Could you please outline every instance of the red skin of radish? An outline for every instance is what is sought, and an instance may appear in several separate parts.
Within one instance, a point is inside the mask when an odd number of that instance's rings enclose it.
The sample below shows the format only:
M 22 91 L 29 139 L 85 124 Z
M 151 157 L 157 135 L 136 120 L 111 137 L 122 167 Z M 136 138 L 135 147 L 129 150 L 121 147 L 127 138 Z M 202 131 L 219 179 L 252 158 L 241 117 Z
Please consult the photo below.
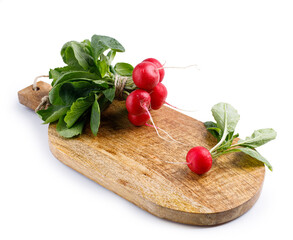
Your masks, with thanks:
M 208 149 L 205 148 L 201 146 L 197 146 L 189 150 L 188 154 L 187 152 L 186 160 L 191 171 L 196 173 L 200 175 L 205 173 L 209 171 L 212 166 L 212 157 Z
M 128 116 L 129 121 L 134 125 L 136 126 L 140 126 L 145 125 L 150 118 L 149 114 L 147 113 L 149 112 L 145 112 L 139 115 L 134 115 L 129 113 Z
M 163 66 L 157 59 L 153 58 L 148 58 L 143 61 L 144 62 L 150 62 L 154 64 L 155 64 L 156 67 L 161 69 L 158 70 L 160 75 L 160 79 L 159 82 L 163 82 L 162 81 L 164 77 L 165 73 Z
M 150 90 L 154 88 L 159 82 L 160 78 L 159 69 L 158 71 L 156 65 L 150 62 L 141 62 L 134 68 L 132 76 L 133 81 L 137 87 L 146 90 Z
M 149 109 L 151 100 L 151 98 L 149 93 L 143 90 L 139 89 L 136 90 L 130 93 L 126 100 L 126 106 L 127 110 L 130 114 L 137 115 L 144 113 L 146 110 L 145 108 Z
M 165 102 L 168 93 L 166 88 L 162 83 L 158 83 L 156 87 L 150 92 L 151 100 L 151 108 L 155 110 L 156 110 L 160 109 Z

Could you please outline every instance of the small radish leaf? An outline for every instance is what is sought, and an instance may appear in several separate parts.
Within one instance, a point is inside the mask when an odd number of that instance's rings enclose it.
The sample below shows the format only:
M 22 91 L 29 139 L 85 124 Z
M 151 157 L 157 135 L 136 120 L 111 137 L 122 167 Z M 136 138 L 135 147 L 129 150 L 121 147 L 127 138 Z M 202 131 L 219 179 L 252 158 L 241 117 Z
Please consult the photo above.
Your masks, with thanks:
M 92 133 L 96 136 L 99 129 L 100 123 L 100 111 L 99 104 L 97 100 L 97 95 L 95 95 L 95 100 L 92 106 L 91 112 L 90 125 Z
M 115 88 L 110 88 L 108 89 L 103 91 L 104 96 L 111 102 L 114 100 L 115 96 Z
M 70 105 L 76 100 L 81 97 L 85 97 L 89 95 L 90 92 L 99 90 L 103 90 L 107 88 L 108 88 L 108 84 L 101 80 L 95 80 L 93 81 L 89 80 L 77 81 L 79 80 L 75 80 L 70 82 L 65 82 L 58 84 L 52 88 L 49 94 L 50 103 L 54 105 Z
M 86 70 L 91 66 L 94 64 L 92 56 L 90 55 L 85 43 L 81 43 L 74 41 L 70 41 L 63 45 L 62 49 L 61 50 L 61 55 L 63 59 L 64 63 L 68 64 L 70 66 Z
M 64 120 L 66 123 L 68 128 L 71 128 L 73 125 L 86 110 L 93 104 L 94 100 L 94 96 L 91 94 L 90 96 L 86 97 L 79 98 L 72 104 L 65 117 Z
M 55 86 L 50 90 L 49 95 L 49 100 L 52 105 L 63 105 L 65 104 L 62 100 L 59 95 L 60 89 L 62 87 L 62 83 L 60 84 L 59 84 Z
M 116 56 L 116 51 L 114 50 L 110 50 L 107 55 L 108 63 L 110 66 L 112 62 L 113 61 L 115 56 Z
M 51 85 L 52 83 L 52 87 L 53 86 L 55 82 L 59 77 L 65 73 L 69 72 L 70 71 L 77 71 L 81 69 L 79 68 L 75 68 L 70 66 L 66 66 L 64 67 L 52 69 L 50 69 L 49 74 L 49 78 L 54 80 L 52 81 Z
M 222 131 L 221 129 L 217 127 L 217 124 L 211 121 L 208 121 L 204 123 L 205 126 L 210 133 L 216 138 L 217 138 L 218 142 L 220 140 L 222 135 Z
M 217 125 L 224 133 L 225 125 L 225 113 L 227 117 L 227 131 L 230 132 L 234 132 L 237 124 L 240 118 L 240 117 L 236 109 L 231 106 L 230 104 L 226 103 L 219 103 L 215 105 L 214 105 L 212 109 L 212 113 L 217 123 Z
M 114 50 L 117 52 L 124 52 L 125 50 L 123 46 L 115 39 L 107 36 L 95 35 L 93 35 L 91 39 L 91 45 L 93 57 L 95 62 L 97 62 L 98 59 L 102 53 L 108 49 Z
M 60 90 L 59 95 L 62 100 L 67 104 L 65 105 L 70 105 L 79 98 L 88 96 L 91 92 L 100 91 L 105 89 L 103 84 L 96 83 L 92 81 L 77 81 L 73 82 L 68 82 L 64 84 L 63 85 Z M 107 83 L 106 86 L 108 86 Z
M 120 62 L 115 65 L 114 69 L 116 72 L 117 73 L 122 76 L 132 76 L 133 68 L 134 70 L 133 66 L 127 63 L 124 63 Z
M 269 128 L 265 129 L 261 129 L 254 131 L 251 137 L 246 137 L 246 139 L 244 140 L 239 140 L 237 144 L 237 145 L 242 146 L 253 148 L 259 147 L 260 146 L 276 138 L 277 134 L 273 129 Z
M 60 118 L 57 124 L 56 129 L 60 136 L 67 138 L 71 138 L 80 134 L 81 134 L 85 124 L 85 120 L 80 120 L 74 124 L 71 128 L 68 128 L 64 120 L 64 116 Z
M 109 67 L 107 63 L 107 60 L 105 56 L 103 58 L 102 55 L 103 57 L 103 53 L 101 56 L 101 60 L 97 60 L 97 63 L 96 64 L 99 70 L 101 77 L 104 78 L 104 77 L 109 70 Z
M 94 73 L 82 71 L 69 71 L 59 76 L 57 80 L 55 81 L 53 86 L 55 86 L 58 84 L 70 81 L 82 80 L 85 79 L 90 81 L 93 80 L 98 80 L 102 78 L 98 75 Z
M 59 106 L 51 105 L 45 110 L 39 110 L 37 113 L 41 118 L 44 122 L 44 124 L 45 124 L 57 121 L 61 116 L 65 115 L 69 108 L 68 106 Z

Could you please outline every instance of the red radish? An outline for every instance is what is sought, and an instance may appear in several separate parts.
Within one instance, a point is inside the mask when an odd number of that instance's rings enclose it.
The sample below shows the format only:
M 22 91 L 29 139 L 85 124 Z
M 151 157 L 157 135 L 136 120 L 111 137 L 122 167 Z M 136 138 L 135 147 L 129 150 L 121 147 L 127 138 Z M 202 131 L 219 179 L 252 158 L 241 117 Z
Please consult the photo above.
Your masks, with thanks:
M 203 174 L 209 171 L 212 166 L 212 158 L 211 154 L 208 149 L 205 148 L 201 146 L 197 146 L 189 150 L 186 157 L 187 164 L 191 171 L 195 172 L 197 174 Z
M 145 112 L 143 113 L 138 115 L 134 115 L 129 113 L 128 116 L 129 121 L 134 125 L 136 126 L 140 126 L 145 125 L 150 118 L 149 114 L 147 113 L 149 112 Z
M 137 87 L 146 90 L 150 90 L 154 88 L 159 82 L 160 78 L 159 69 L 158 71 L 156 65 L 150 62 L 141 62 L 135 67 L 133 71 L 132 76 L 133 81 Z
M 130 93 L 126 100 L 126 107 L 129 113 L 134 115 L 138 115 L 145 112 L 146 110 L 144 109 L 148 109 L 150 105 L 151 99 L 150 94 L 147 92 L 143 90 L 139 89 L 136 90 Z
M 160 78 L 159 82 L 162 82 L 163 79 L 165 74 L 165 71 L 162 64 L 156 59 L 154 58 L 148 58 L 142 61 L 145 62 L 150 62 L 154 64 L 155 64 L 155 65 L 158 69 L 159 70 Z
M 151 100 L 151 108 L 155 110 L 156 110 L 160 109 L 163 104 L 164 104 L 167 97 L 167 90 L 165 86 L 161 83 L 158 83 L 156 87 L 150 92 Z

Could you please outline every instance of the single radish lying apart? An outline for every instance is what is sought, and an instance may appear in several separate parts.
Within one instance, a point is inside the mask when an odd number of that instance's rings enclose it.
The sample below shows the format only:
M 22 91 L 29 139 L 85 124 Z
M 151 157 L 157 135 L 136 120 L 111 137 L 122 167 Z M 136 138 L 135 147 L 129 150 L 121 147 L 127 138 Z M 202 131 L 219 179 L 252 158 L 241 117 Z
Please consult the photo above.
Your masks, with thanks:
M 132 76 L 133 81 L 137 87 L 146 90 L 150 90 L 152 89 L 159 83 L 160 77 L 159 71 L 157 66 L 154 64 L 150 62 L 141 62 L 135 67 L 133 71 Z
M 157 59 L 153 58 L 148 58 L 143 61 L 144 62 L 150 62 L 154 64 L 157 68 L 159 72 L 160 78 L 159 82 L 163 82 L 162 81 L 164 77 L 165 73 L 163 66 Z
M 200 175 L 205 173 L 209 171 L 212 166 L 212 158 L 211 154 L 208 149 L 205 148 L 201 146 L 197 146 L 189 150 L 189 151 L 187 154 L 186 159 L 188 166 L 192 172 L 196 172 L 195 173 Z

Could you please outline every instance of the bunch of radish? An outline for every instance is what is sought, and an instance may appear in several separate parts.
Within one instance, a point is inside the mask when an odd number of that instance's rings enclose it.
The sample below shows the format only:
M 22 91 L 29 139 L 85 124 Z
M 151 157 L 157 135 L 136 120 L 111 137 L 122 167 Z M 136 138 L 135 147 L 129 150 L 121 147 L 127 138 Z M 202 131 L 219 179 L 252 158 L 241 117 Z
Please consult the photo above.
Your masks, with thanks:
M 153 58 L 148 58 L 143 61 L 136 66 L 133 71 L 132 76 L 133 81 L 139 89 L 136 90 L 130 93 L 126 100 L 126 107 L 128 111 L 128 118 L 131 123 L 136 126 L 148 125 L 146 121 L 152 120 L 150 112 L 151 109 L 156 110 L 160 109 L 165 102 L 167 95 L 167 90 L 165 86 L 161 83 L 163 79 L 165 74 L 164 69 L 161 63 L 157 60 Z M 198 174 L 202 174 L 208 171 L 211 167 L 212 163 L 212 159 L 211 155 L 208 150 L 202 147 L 196 147 L 191 149 L 188 153 L 186 158 L 188 167 L 194 172 Z M 156 126 L 153 127 L 157 128 Z
M 151 117 L 150 112 L 151 109 L 156 110 L 160 109 L 165 102 L 167 95 L 167 90 L 165 86 L 161 83 L 163 79 L 165 74 L 164 69 L 161 63 L 157 60 L 153 58 L 148 58 L 143 61 L 136 66 L 133 71 L 132 76 L 133 81 L 139 89 L 136 90 L 130 93 L 126 100 L 126 106 L 128 113 L 128 118 L 130 122 L 136 126 L 141 126 L 146 124 Z

